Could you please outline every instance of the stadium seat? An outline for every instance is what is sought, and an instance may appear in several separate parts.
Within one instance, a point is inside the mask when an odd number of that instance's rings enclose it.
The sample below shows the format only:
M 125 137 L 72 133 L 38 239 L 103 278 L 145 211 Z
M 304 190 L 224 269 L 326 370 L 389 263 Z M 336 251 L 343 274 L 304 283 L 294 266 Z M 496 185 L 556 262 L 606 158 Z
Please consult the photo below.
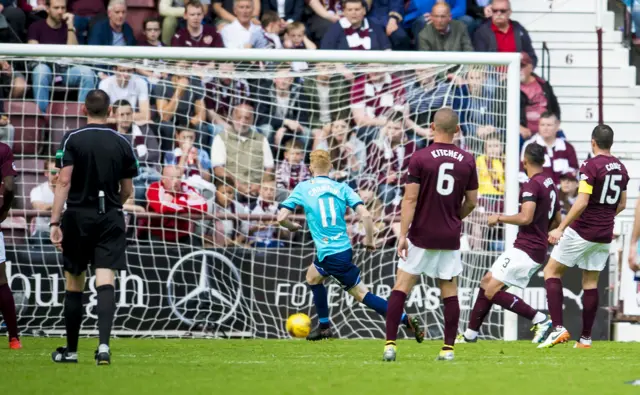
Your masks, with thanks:
M 49 141 L 57 147 L 62 138 L 67 131 L 83 127 L 87 124 L 87 118 L 82 112 L 82 104 L 75 102 L 53 102 L 49 108 L 49 124 L 50 132 Z
M 46 123 L 46 119 L 39 111 L 35 102 L 27 101 L 8 101 L 8 111 L 10 122 L 15 128 L 15 139 L 13 147 L 14 154 L 19 155 L 32 155 L 38 153 L 41 149 L 42 130 L 44 130 Z
M 154 0 L 127 0 L 127 16 L 126 21 L 131 27 L 137 40 L 140 40 L 143 35 L 143 23 L 146 18 L 159 16 L 158 15 L 157 7 Z
M 5 243 L 8 245 L 25 244 L 28 233 L 29 227 L 26 218 L 19 216 L 11 216 L 6 219 L 0 226 L 4 236 Z

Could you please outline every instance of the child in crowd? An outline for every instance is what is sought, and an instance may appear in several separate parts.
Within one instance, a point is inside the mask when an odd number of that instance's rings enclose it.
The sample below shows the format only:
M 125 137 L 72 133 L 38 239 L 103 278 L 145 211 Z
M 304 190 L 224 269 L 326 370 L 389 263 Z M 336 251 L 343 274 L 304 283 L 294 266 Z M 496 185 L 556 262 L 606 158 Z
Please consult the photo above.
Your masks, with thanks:
M 261 23 L 263 28 L 264 38 L 267 40 L 269 49 L 282 49 L 283 47 L 280 37 L 284 29 L 283 21 L 282 20 L 276 11 L 265 11 L 261 19 Z
M 219 246 L 224 246 L 243 245 L 246 240 L 248 232 L 248 222 L 237 217 L 238 214 L 248 214 L 249 212 L 244 206 L 235 201 L 236 190 L 234 179 L 225 177 L 215 179 L 214 184 L 216 188 L 215 197 L 215 201 L 213 213 L 216 218 L 214 222 L 213 231 L 213 235 L 207 236 L 212 239 L 214 245 Z
M 304 146 L 299 140 L 291 139 L 285 143 L 284 161 L 281 162 L 276 172 L 277 193 L 278 201 L 282 201 L 297 184 L 310 178 L 310 173 L 306 165 L 303 161 L 304 157 Z
M 178 167 L 183 170 L 184 177 L 191 186 L 201 191 L 206 190 L 213 191 L 213 187 L 211 184 L 211 163 L 209 155 L 206 150 L 195 148 L 195 131 L 183 128 L 176 131 L 176 143 L 177 147 L 171 152 L 166 153 L 165 158 L 165 165 L 173 165 Z
M 561 209 L 562 217 L 564 218 L 572 206 L 575 202 L 577 198 L 578 192 L 578 181 L 575 172 L 568 172 L 570 173 L 565 173 L 560 176 L 560 185 L 559 194 L 558 198 L 561 205 Z
M 279 226 L 275 218 L 270 220 L 260 221 L 252 221 L 249 231 L 249 244 L 254 247 L 264 248 L 273 247 L 283 247 L 284 243 L 279 240 Z M 276 192 L 276 183 L 272 176 L 265 178 L 262 183 L 259 197 L 251 213 L 257 215 L 277 215 L 278 209 L 278 205 L 275 200 Z
M 299 49 L 316 50 L 317 46 L 306 36 L 306 30 L 304 24 L 296 21 L 291 23 L 286 27 L 284 39 L 284 47 L 288 49 Z M 292 62 L 291 66 L 293 71 L 303 71 L 309 68 L 308 64 L 305 62 Z

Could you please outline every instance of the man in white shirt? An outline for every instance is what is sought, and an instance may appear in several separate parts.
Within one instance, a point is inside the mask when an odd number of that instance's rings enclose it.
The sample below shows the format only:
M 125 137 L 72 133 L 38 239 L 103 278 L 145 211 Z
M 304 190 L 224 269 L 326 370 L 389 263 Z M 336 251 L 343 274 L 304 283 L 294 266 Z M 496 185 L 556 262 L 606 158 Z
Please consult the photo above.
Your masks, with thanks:
M 44 162 L 44 172 L 48 179 L 49 180 L 34 187 L 30 192 L 30 200 L 33 210 L 46 211 L 50 212 L 52 208 L 54 199 L 54 190 L 58 175 L 58 170 L 55 166 L 55 160 L 51 159 Z M 43 234 L 49 231 L 49 218 L 41 217 L 36 217 L 32 234 L 35 238 L 48 240 L 48 235 Z
M 259 192 L 264 170 L 274 170 L 274 159 L 267 139 L 252 128 L 254 117 L 252 105 L 246 104 L 240 104 L 233 109 L 230 125 L 223 133 L 217 135 L 214 139 L 211 152 L 211 166 L 214 170 L 215 176 L 220 178 L 229 177 L 236 181 L 236 187 L 241 196 L 248 197 L 257 197 Z
M 133 119 L 136 124 L 141 125 L 148 123 L 150 119 L 149 88 L 147 82 L 141 77 L 134 73 L 134 68 L 127 65 L 118 65 L 115 74 L 102 80 L 99 84 L 99 88 L 108 94 L 111 104 L 119 100 L 126 100 L 131 106 L 134 111 Z M 115 119 L 109 119 L 109 123 L 116 123 Z
M 234 13 L 236 20 L 224 27 L 220 33 L 223 39 L 225 47 L 237 49 L 252 47 L 252 42 L 257 42 L 263 40 L 262 26 L 252 23 L 254 8 L 253 0 L 234 0 Z

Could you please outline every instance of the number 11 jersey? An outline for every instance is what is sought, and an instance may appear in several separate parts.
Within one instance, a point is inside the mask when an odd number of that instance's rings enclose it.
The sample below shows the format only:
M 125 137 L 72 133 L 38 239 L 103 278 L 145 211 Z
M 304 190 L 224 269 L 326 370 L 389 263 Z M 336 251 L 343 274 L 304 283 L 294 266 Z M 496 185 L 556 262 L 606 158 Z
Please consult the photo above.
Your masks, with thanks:
M 354 210 L 359 205 L 363 203 L 358 194 L 346 184 L 334 181 L 325 176 L 319 176 L 312 179 L 298 184 L 287 199 L 279 205 L 293 212 L 299 206 L 304 208 L 308 226 L 315 244 L 319 261 L 323 260 L 326 256 L 335 254 L 351 249 L 351 242 L 347 230 L 347 225 L 345 219 L 347 206 Z
M 626 191 L 629 178 L 626 168 L 618 159 L 612 156 L 598 155 L 583 162 L 580 171 L 580 179 L 579 192 L 590 194 L 588 205 L 579 218 L 574 221 L 570 226 L 579 236 L 588 241 L 598 243 L 611 243 L 613 236 L 614 220 L 619 202 L 623 191 Z
M 460 212 L 466 191 L 478 190 L 478 180 L 475 161 L 472 155 L 453 144 L 434 143 L 412 155 L 408 170 L 408 183 L 418 183 L 420 187 L 417 204 L 408 237 L 412 244 L 423 249 L 438 250 L 459 250 L 460 242 L 462 222 L 460 216 Z

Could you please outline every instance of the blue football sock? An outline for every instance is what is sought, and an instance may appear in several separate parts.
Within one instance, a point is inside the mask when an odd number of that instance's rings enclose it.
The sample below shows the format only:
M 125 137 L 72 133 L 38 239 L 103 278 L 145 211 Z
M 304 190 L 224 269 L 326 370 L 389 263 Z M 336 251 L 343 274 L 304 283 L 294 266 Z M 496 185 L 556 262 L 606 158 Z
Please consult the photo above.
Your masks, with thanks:
M 387 309 L 387 301 L 370 292 L 368 292 L 365 296 L 362 303 L 374 310 L 378 313 L 384 317 L 386 317 Z
M 403 312 L 402 316 L 401 317 L 401 321 L 405 326 L 409 326 L 408 318 L 407 314 Z
M 310 285 L 313 296 L 315 306 L 321 328 L 326 328 L 330 326 L 329 313 L 327 296 L 326 287 L 322 284 Z

